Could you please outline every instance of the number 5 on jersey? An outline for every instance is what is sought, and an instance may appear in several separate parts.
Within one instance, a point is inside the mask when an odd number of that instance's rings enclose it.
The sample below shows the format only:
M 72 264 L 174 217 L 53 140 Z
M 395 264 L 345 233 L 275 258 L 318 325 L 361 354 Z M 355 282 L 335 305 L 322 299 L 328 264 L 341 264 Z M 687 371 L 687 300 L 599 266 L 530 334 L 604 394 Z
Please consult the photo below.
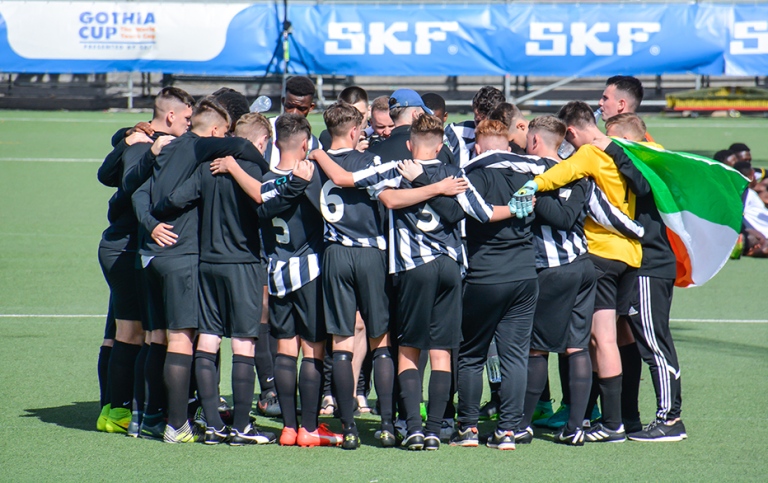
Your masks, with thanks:
M 331 190 L 336 188 L 341 189 L 339 186 L 335 185 L 332 181 L 328 180 L 322 187 L 320 204 L 322 214 L 325 220 L 330 223 L 336 223 L 340 221 L 344 213 L 344 208 L 343 199 L 337 194 L 331 194 Z
M 435 230 L 439 226 L 441 221 L 440 216 L 428 205 L 430 204 L 425 204 L 418 216 L 417 228 L 424 232 L 429 232 Z

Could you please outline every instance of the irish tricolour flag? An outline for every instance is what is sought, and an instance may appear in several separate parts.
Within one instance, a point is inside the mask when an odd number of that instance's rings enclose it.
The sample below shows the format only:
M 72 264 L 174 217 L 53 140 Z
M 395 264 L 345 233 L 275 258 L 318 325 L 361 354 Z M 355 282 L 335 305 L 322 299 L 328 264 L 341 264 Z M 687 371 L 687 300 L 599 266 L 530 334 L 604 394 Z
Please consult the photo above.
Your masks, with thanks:
M 662 218 L 667 227 L 667 233 L 677 260 L 677 277 L 675 285 L 681 287 L 699 286 L 711 279 L 726 263 L 741 231 L 743 207 L 742 195 L 748 183 L 747 179 L 738 172 L 722 164 L 707 158 L 687 153 L 672 152 L 615 138 L 651 185 L 655 202 Z

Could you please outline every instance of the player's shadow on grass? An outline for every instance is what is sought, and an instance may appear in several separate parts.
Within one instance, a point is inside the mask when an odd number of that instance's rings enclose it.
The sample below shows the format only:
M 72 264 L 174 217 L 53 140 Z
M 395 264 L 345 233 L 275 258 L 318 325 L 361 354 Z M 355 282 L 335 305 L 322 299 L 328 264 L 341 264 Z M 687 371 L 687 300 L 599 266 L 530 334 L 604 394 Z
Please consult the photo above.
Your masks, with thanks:
M 96 422 L 101 409 L 98 401 L 82 401 L 63 406 L 43 408 L 24 409 L 26 413 L 19 417 L 37 418 L 43 422 L 73 429 L 88 431 L 96 431 Z

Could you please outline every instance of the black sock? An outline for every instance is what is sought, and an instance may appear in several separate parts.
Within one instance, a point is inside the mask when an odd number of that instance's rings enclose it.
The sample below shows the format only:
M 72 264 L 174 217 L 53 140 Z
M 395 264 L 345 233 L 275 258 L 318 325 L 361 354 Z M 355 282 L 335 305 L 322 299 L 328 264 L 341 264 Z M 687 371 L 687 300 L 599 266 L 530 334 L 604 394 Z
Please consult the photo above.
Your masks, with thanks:
M 602 418 L 604 426 L 612 430 L 618 429 L 622 425 L 621 410 L 621 400 L 622 374 L 616 376 L 607 378 L 600 378 L 599 382 L 602 405 Z
M 218 411 L 219 401 L 219 397 L 218 380 L 216 366 L 216 354 L 197 350 L 194 357 L 194 371 L 197 382 L 197 392 L 206 418 L 207 426 L 217 429 L 222 429 L 224 424 Z
M 284 426 L 298 430 L 296 407 L 297 369 L 297 358 L 282 354 L 278 354 L 275 359 L 274 369 L 275 379 L 275 386 L 283 417 Z
M 118 408 L 131 409 L 131 403 L 133 399 L 134 373 L 134 368 L 137 357 L 141 349 L 141 346 L 122 342 L 116 340 L 113 347 L 109 367 L 109 374 L 111 398 L 111 405 L 112 409 Z
M 561 404 L 570 405 L 571 403 L 571 396 L 569 380 L 569 363 L 570 357 L 566 354 L 560 354 L 558 357 L 558 369 L 562 394 Z
M 458 379 L 458 350 L 451 351 L 451 379 L 449 393 L 443 416 L 443 419 L 455 419 L 456 415 L 456 408 L 454 404 L 454 396 L 456 395 Z
M 642 368 L 642 360 L 636 343 L 632 343 L 619 348 L 623 373 L 622 384 L 622 417 L 625 421 L 632 422 L 640 420 L 639 407 L 638 408 L 639 390 Z
M 566 358 L 569 371 L 568 377 L 571 409 L 568 423 L 566 429 L 566 434 L 571 434 L 578 428 L 582 427 L 584 418 L 582 416 L 587 410 L 592 384 L 592 366 L 588 350 L 584 350 L 570 355 Z M 560 360 L 562 365 L 562 357 Z
M 500 402 L 500 391 L 501 385 L 502 384 L 498 383 L 489 382 L 491 401 L 492 401 L 496 402 L 497 406 L 497 408 Z
M 400 387 L 401 398 L 406 409 L 407 415 L 407 425 L 409 434 L 422 431 L 422 426 L 419 406 L 421 402 L 422 394 L 422 385 L 418 369 L 409 369 L 402 372 L 398 375 L 398 379 Z
M 252 404 L 255 384 L 254 359 L 249 357 L 237 355 L 233 355 L 232 362 L 232 383 L 234 414 L 233 428 L 241 432 L 245 430 L 250 421 L 249 415 Z
M 109 363 L 112 347 L 102 345 L 100 348 L 97 366 L 97 371 L 100 390 L 100 408 L 110 403 L 109 378 L 108 380 L 109 368 Z
M 373 350 L 373 365 L 374 383 L 379 404 L 379 408 L 381 419 L 381 428 L 394 433 L 393 422 L 394 412 L 393 399 L 395 376 L 394 362 L 389 347 L 382 347 Z
M 166 358 L 163 372 L 167 391 L 168 411 L 168 424 L 172 427 L 177 430 L 183 426 L 187 420 L 188 395 L 192 370 L 193 356 L 179 353 L 168 352 Z
M 373 365 L 373 353 L 369 350 L 365 356 L 357 382 L 356 395 L 363 395 L 368 396 L 370 392 L 371 382 L 371 376 Z
M 269 324 L 260 324 L 259 331 L 259 336 L 256 341 L 254 357 L 255 368 L 258 374 L 259 384 L 261 393 L 265 393 L 274 389 L 274 371 L 272 354 L 270 350 L 269 337 Z
M 543 390 L 540 396 L 539 400 L 543 402 L 550 402 L 551 398 L 550 387 L 550 383 L 548 373 L 545 385 Z M 547 354 L 543 356 L 548 362 L 549 356 L 549 354 Z
M 146 386 L 145 375 L 145 370 L 146 360 L 149 352 L 150 346 L 149 344 L 142 344 L 141 349 L 137 356 L 134 366 L 134 377 L 133 402 L 132 406 L 134 411 L 143 412 L 145 404 L 145 390 Z
M 442 424 L 442 420 L 445 413 L 445 408 L 450 397 L 451 380 L 452 376 L 450 371 L 439 371 L 431 370 L 430 379 L 428 389 L 428 416 L 425 429 L 426 434 L 439 434 Z
M 145 415 L 153 416 L 162 413 L 167 409 L 167 400 L 165 384 L 163 375 L 164 367 L 167 351 L 167 346 L 163 344 L 151 343 L 145 366 L 146 391 L 145 400 L 146 398 Z
M 340 417 L 344 430 L 350 430 L 355 427 L 354 419 L 355 401 L 355 388 L 352 365 L 352 351 L 333 351 L 332 379 L 333 395 L 335 396 L 337 405 L 339 409 Z
M 587 420 L 591 420 L 591 417 L 593 409 L 597 403 L 598 398 L 600 395 L 600 391 L 598 375 L 596 372 L 593 372 L 591 381 L 590 394 L 588 402 L 587 407 L 583 416 L 583 419 Z
M 548 376 L 543 389 L 543 390 L 539 398 L 540 402 L 550 402 L 551 400 L 550 383 Z
M 302 410 L 302 427 L 309 432 L 313 432 L 317 429 L 319 409 L 322 397 L 323 361 L 320 359 L 303 357 L 299 375 L 299 392 L 301 400 Z
M 273 358 L 273 368 L 274 368 L 278 351 L 278 343 L 276 338 L 270 333 L 268 337 L 269 346 L 270 348 L 270 352 Z
M 527 428 L 531 423 L 533 413 L 544 389 L 547 384 L 548 364 L 548 359 L 541 355 L 529 355 L 528 359 L 527 380 L 527 385 L 524 403 L 524 408 L 523 417 L 521 421 L 520 428 Z
M 333 366 L 334 362 L 333 357 L 333 353 L 332 340 L 327 340 L 326 348 L 323 359 L 323 368 L 322 391 L 322 396 L 329 396 L 327 395 L 335 396 L 333 389 Z

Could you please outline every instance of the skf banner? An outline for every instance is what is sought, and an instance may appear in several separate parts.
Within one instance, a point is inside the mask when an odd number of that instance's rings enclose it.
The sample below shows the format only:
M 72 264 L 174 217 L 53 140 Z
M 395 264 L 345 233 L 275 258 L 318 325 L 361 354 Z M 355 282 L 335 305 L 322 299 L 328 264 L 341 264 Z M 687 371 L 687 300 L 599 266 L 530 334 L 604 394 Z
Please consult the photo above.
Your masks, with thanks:
M 509 74 L 550 76 L 683 73 L 749 75 L 768 75 L 768 5 L 668 4 L 619 4 L 369 5 L 291 4 L 288 17 L 293 23 L 290 71 L 300 73 L 358 75 L 500 75 Z M 50 2 L 3 1 L 0 5 L 0 70 L 7 72 L 43 72 L 82 73 L 120 71 L 143 71 L 219 75 L 263 75 L 276 47 L 282 59 L 279 41 L 283 5 L 238 3 Z

